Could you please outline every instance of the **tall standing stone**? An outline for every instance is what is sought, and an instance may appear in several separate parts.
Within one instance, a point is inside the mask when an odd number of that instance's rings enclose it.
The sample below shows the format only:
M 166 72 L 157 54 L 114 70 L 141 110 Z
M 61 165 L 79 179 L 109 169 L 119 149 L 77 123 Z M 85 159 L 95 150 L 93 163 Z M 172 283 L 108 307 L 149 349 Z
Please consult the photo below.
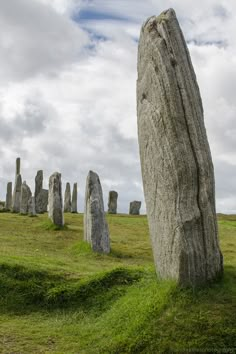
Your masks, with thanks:
M 108 226 L 106 221 L 104 209 L 103 196 L 101 184 L 98 175 L 92 171 L 89 171 L 87 178 L 86 184 L 85 199 L 84 224 L 84 240 L 90 243 L 93 251 L 103 253 L 110 253 L 110 246 Z
M 73 188 L 72 197 L 72 201 L 71 212 L 73 213 L 77 213 L 77 183 L 74 183 Z
M 67 181 L 66 186 L 64 198 L 64 212 L 71 212 L 71 196 L 70 183 L 68 182 Z
M 109 192 L 108 203 L 108 213 L 111 214 L 116 214 L 117 212 L 117 205 L 118 193 L 115 191 L 111 191 Z
M 54 224 L 58 226 L 62 226 L 64 225 L 63 212 L 62 191 L 61 180 L 61 174 L 57 172 L 55 172 L 50 176 L 49 183 L 49 209 L 48 213 L 49 217 Z
M 43 188 L 43 172 L 42 170 L 38 170 L 35 179 L 35 205 L 36 213 L 42 214 L 41 213 L 47 212 L 48 202 L 48 190 L 44 189 Z
M 35 179 L 35 191 L 34 195 L 36 199 L 37 197 L 41 191 L 43 187 L 43 172 L 42 170 L 38 170 Z
M 20 209 L 20 213 L 23 214 L 28 214 L 29 208 L 29 203 L 32 196 L 32 194 L 30 188 L 26 183 L 26 181 L 25 180 L 21 186 L 21 192 Z
M 19 156 L 16 160 L 16 175 L 20 174 L 20 159 Z
M 138 53 L 137 107 L 138 121 L 138 131 L 142 174 L 149 226 L 156 268 L 158 274 L 163 278 L 174 278 L 181 284 L 185 286 L 193 286 L 206 283 L 222 273 L 223 267 L 222 257 L 219 247 L 216 215 L 215 208 L 215 190 L 213 166 L 204 123 L 202 103 L 199 90 L 191 60 L 183 35 L 178 23 L 174 10 L 170 9 L 164 12 L 158 17 L 151 17 L 144 24 L 141 30 Z
M 138 215 L 140 214 L 141 202 L 142 201 L 134 201 L 130 202 L 129 214 L 132 215 Z
M 10 211 L 12 208 L 12 182 L 8 182 L 7 185 L 6 201 L 5 205 L 5 209 L 8 211 Z
M 16 161 L 16 169 L 15 182 L 13 194 L 12 205 L 12 211 L 19 214 L 20 210 L 21 190 L 22 180 L 20 173 L 20 158 L 17 158 Z

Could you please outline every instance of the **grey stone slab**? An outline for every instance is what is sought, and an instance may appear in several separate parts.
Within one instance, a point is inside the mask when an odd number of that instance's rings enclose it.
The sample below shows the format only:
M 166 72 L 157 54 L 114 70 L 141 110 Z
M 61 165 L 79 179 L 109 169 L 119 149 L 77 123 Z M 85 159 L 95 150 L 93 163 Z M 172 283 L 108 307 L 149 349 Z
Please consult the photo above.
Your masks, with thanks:
M 204 123 L 203 110 L 199 89 L 188 49 L 174 11 L 171 9 L 164 12 L 158 17 L 154 16 L 149 18 L 142 27 L 140 36 L 138 52 L 137 108 L 138 122 L 138 134 L 144 191 L 150 232 L 155 263 L 157 272 L 161 278 L 174 278 L 183 286 L 194 286 L 207 283 L 223 272 L 223 261 L 219 246 L 217 224 L 215 208 L 215 187 L 213 165 Z
M 140 215 L 141 201 L 132 201 L 131 203 L 130 201 L 129 214 L 132 215 Z
M 108 213 L 111 214 L 116 214 L 117 212 L 117 207 L 118 193 L 115 191 L 109 191 L 108 204 Z
M 62 192 L 61 179 L 61 174 L 57 172 L 55 172 L 50 176 L 49 183 L 49 206 L 48 215 L 51 220 L 54 224 L 58 226 L 63 226 L 64 224 L 63 211 Z
M 85 200 L 84 223 L 84 240 L 90 243 L 93 251 L 103 253 L 110 253 L 110 247 L 109 232 L 108 227 L 105 216 L 102 189 L 99 177 L 95 172 L 89 171 L 87 178 L 86 185 Z
M 71 209 L 72 213 L 77 213 L 77 193 L 78 195 L 77 188 L 77 183 L 74 183 L 73 187 L 72 198 L 72 204 Z

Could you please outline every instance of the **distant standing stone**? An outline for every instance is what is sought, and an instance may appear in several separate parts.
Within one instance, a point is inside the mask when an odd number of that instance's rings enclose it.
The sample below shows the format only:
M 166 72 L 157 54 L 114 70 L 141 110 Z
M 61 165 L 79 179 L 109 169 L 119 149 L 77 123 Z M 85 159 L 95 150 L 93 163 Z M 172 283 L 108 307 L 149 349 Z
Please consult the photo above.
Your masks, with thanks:
M 48 190 L 46 189 L 41 189 L 41 190 L 35 199 L 37 207 L 36 212 L 39 214 L 46 212 L 47 212 L 48 204 Z
M 71 209 L 72 213 L 77 213 L 77 183 L 74 183 L 73 187 L 72 198 L 72 207 Z
M 115 191 L 111 191 L 109 192 L 108 205 L 108 213 L 111 214 L 116 214 L 117 212 L 117 205 L 118 193 Z
M 29 200 L 28 207 L 28 214 L 31 216 L 36 216 L 35 203 L 35 197 L 31 196 Z
M 68 182 L 67 181 L 66 186 L 64 198 L 64 212 L 71 212 L 71 196 L 70 183 Z
M 110 253 L 110 246 L 108 226 L 105 217 L 103 198 L 102 189 L 98 175 L 94 172 L 90 171 L 87 177 L 86 185 L 85 200 L 84 223 L 84 240 L 90 243 L 93 251 L 103 253 Z
M 130 202 L 129 214 L 132 215 L 138 215 L 140 214 L 141 202 L 142 201 L 134 201 Z
M 41 191 L 43 187 L 43 172 L 42 170 L 38 170 L 35 179 L 35 191 L 34 195 L 36 199 L 37 197 Z
M 48 200 L 48 190 L 44 189 L 43 188 L 43 172 L 42 170 L 38 170 L 35 179 L 35 196 L 34 194 L 35 200 L 35 205 L 36 213 L 40 214 L 46 212 L 47 212 Z
M 19 156 L 16 160 L 16 167 L 15 182 L 13 194 L 12 203 L 12 211 L 19 214 L 20 210 L 21 190 L 22 180 L 20 173 L 20 159 Z
M 21 192 L 20 209 L 20 213 L 23 214 L 28 214 L 29 206 L 29 202 L 32 195 L 30 188 L 26 183 L 25 181 L 24 181 L 21 187 Z
M 170 9 L 157 16 L 150 17 L 143 25 L 140 36 L 138 54 L 137 106 L 138 122 L 138 134 L 144 191 L 156 270 L 160 277 L 176 279 L 178 283 L 184 286 L 196 286 L 207 283 L 223 272 L 223 261 L 219 246 L 216 214 L 215 209 L 215 189 L 213 165 L 204 122 L 202 103 L 195 73 L 191 61 L 190 55 L 177 19 L 174 10 Z
M 16 175 L 20 174 L 20 159 L 19 156 L 16 160 Z
M 5 205 L 5 209 L 8 211 L 10 211 L 12 208 L 12 182 L 8 182 L 7 185 L 6 201 Z
M 48 213 L 49 217 L 54 224 L 59 226 L 63 226 L 64 225 L 63 212 L 62 193 L 61 178 L 61 174 L 57 172 L 55 172 L 50 176 L 49 183 L 49 209 Z
M 15 185 L 13 195 L 13 200 L 12 211 L 16 213 L 19 213 L 20 211 L 21 193 L 22 179 L 20 174 L 19 173 L 16 177 Z

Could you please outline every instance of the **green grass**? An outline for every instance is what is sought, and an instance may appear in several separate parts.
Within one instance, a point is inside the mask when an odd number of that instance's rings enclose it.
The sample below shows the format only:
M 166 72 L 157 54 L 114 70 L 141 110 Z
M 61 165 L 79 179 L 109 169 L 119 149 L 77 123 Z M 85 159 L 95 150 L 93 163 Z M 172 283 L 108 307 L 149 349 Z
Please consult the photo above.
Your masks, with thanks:
M 236 333 L 235 326 L 236 298 L 236 216 L 219 215 L 220 242 L 224 257 L 225 270 L 223 278 L 203 289 L 181 289 L 172 281 L 161 281 L 156 278 L 148 233 L 146 216 L 108 215 L 112 252 L 108 255 L 95 254 L 83 240 L 83 218 L 81 214 L 65 214 L 66 227 L 55 229 L 44 214 L 34 218 L 16 214 L 0 213 L 0 353 L 86 353 L 90 354 L 102 353 L 163 353 L 206 352 L 231 353 L 235 352 Z

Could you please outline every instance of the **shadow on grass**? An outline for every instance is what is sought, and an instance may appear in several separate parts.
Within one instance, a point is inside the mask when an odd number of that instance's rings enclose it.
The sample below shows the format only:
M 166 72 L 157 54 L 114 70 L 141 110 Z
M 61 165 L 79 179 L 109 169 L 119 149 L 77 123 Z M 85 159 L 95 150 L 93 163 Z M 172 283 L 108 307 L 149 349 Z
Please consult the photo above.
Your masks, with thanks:
M 125 292 L 128 287 L 142 278 L 143 272 L 139 270 L 132 270 L 124 268 L 117 268 L 105 273 L 101 273 L 86 280 L 77 281 L 68 279 L 62 276 L 54 275 L 47 272 L 38 271 L 21 266 L 14 266 L 7 264 L 0 264 L 0 313 L 12 312 L 15 313 L 24 313 L 43 310 L 44 309 L 51 310 L 59 308 L 67 308 L 76 307 L 88 312 L 93 311 L 98 313 L 102 311 L 110 305 Z

